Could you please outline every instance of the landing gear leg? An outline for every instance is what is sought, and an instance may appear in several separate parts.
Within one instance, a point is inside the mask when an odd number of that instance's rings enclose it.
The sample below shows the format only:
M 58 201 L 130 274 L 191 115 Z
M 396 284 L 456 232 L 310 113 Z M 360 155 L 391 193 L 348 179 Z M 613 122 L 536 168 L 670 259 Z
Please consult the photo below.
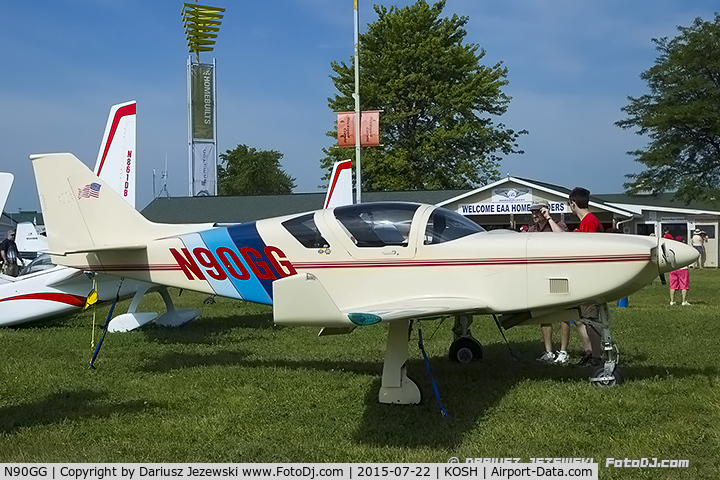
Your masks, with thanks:
M 408 357 L 408 336 L 409 320 L 389 322 L 387 343 L 382 378 L 382 383 L 379 394 L 379 403 L 408 404 L 418 404 L 421 399 L 421 394 L 416 384 L 406 376 L 406 364 Z
M 617 366 L 619 362 L 619 354 L 610 329 L 610 312 L 607 304 L 602 304 L 599 308 L 599 316 L 598 321 L 589 323 L 587 327 L 599 329 L 601 336 L 601 344 L 603 352 L 603 365 L 596 368 L 592 373 L 590 380 L 594 385 L 601 387 L 608 387 L 620 384 L 622 381 L 622 376 Z
M 480 360 L 482 357 L 482 346 L 480 342 L 471 335 L 470 327 L 474 317 L 467 315 L 459 315 L 455 317 L 455 323 L 453 328 L 454 340 L 449 349 L 449 359 L 454 362 L 463 363 Z

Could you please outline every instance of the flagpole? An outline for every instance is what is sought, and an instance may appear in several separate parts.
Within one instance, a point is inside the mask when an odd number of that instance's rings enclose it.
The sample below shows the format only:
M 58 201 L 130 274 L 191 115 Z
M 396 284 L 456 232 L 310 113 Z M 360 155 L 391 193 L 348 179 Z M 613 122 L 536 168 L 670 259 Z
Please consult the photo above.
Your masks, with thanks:
M 361 203 L 361 188 L 362 184 L 361 171 L 361 115 L 360 106 L 359 83 L 359 21 L 358 0 L 354 0 L 354 34 L 355 92 L 353 95 L 355 102 L 355 146 L 356 168 L 356 203 Z

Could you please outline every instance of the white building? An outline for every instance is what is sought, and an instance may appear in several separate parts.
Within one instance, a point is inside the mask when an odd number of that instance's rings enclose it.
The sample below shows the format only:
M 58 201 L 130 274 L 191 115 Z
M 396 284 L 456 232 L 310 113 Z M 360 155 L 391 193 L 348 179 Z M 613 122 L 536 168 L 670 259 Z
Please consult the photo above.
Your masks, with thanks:
M 672 194 L 654 195 L 601 194 L 597 196 L 591 195 L 589 208 L 598 218 L 606 230 L 616 227 L 621 233 L 647 235 L 663 235 L 666 230 L 674 237 L 682 236 L 688 244 L 695 228 L 707 233 L 705 266 L 718 267 L 718 243 L 716 234 L 720 220 L 720 212 L 701 205 L 684 206 L 672 200 Z M 579 219 L 572 214 L 567 204 L 570 189 L 520 178 L 508 176 L 500 181 L 463 193 L 438 203 L 439 205 L 462 214 L 488 229 L 499 228 L 519 229 L 523 225 L 532 224 L 529 209 L 530 204 L 545 200 L 550 206 L 551 214 L 557 219 L 563 220 L 571 230 L 579 226 Z

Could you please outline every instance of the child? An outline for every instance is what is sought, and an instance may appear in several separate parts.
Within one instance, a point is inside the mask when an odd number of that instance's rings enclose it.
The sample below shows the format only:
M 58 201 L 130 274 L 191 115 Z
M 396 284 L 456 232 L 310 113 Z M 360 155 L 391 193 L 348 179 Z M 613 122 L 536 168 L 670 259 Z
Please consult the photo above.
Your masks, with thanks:
M 680 269 L 670 272 L 669 276 L 670 298 L 670 305 L 675 305 L 674 296 L 676 290 L 682 290 L 682 306 L 691 306 L 687 300 L 687 293 L 689 289 L 689 271 L 687 266 Z M 684 244 L 684 238 L 681 236 L 677 236 L 675 240 Z

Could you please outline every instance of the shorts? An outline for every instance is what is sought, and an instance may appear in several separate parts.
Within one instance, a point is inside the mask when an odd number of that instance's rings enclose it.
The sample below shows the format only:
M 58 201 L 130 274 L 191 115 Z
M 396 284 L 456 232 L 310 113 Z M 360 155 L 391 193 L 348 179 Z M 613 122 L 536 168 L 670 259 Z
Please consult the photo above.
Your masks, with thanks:
M 669 275 L 669 286 L 670 290 L 689 290 L 689 270 L 685 268 L 680 270 L 671 271 Z
M 599 309 L 600 305 L 596 304 L 588 304 L 580 306 L 580 317 L 582 318 L 595 320 L 599 318 Z
M 18 276 L 19 272 L 19 266 L 16 264 L 7 262 L 2 264 L 2 273 L 6 275 L 15 277 Z

